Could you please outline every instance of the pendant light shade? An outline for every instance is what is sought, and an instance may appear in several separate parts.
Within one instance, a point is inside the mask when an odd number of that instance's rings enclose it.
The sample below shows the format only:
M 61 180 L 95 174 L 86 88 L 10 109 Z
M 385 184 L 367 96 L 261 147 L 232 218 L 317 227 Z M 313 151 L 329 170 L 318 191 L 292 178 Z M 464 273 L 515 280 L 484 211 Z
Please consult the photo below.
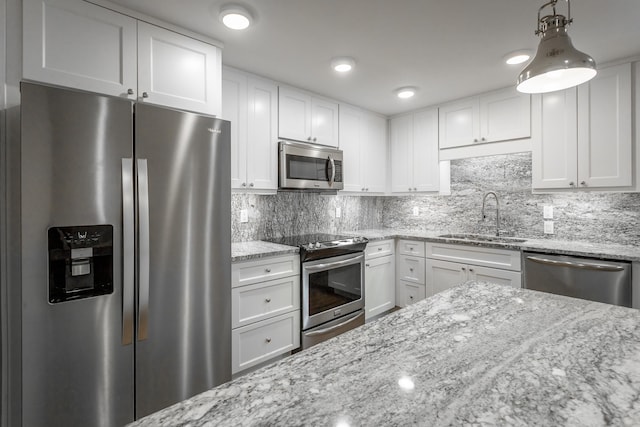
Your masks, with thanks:
M 558 0 L 553 0 L 541 7 L 538 13 L 538 29 L 535 35 L 541 35 L 541 40 L 535 57 L 520 74 L 517 80 L 517 90 L 526 93 L 545 93 L 573 87 L 592 79 L 597 74 L 595 61 L 588 55 L 575 49 L 568 35 L 566 27 L 572 22 L 570 15 L 570 5 L 568 18 L 556 13 L 555 7 Z M 540 11 L 550 5 L 553 9 L 553 14 L 540 18 Z M 568 5 L 570 0 L 566 0 Z

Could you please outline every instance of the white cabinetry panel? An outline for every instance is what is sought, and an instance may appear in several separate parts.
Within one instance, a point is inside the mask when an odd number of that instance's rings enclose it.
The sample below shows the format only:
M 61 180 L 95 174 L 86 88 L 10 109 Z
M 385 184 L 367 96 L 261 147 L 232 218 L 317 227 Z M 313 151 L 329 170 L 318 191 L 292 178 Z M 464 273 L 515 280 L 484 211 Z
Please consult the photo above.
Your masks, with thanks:
M 137 88 L 136 19 L 78 0 L 24 0 L 23 5 L 24 20 L 23 35 L 23 75 L 25 79 L 48 83 L 116 96 L 135 98 Z
M 371 259 L 367 259 L 365 265 L 365 318 L 367 319 L 394 308 L 396 303 L 395 298 L 395 261 L 393 255 L 389 255 Z

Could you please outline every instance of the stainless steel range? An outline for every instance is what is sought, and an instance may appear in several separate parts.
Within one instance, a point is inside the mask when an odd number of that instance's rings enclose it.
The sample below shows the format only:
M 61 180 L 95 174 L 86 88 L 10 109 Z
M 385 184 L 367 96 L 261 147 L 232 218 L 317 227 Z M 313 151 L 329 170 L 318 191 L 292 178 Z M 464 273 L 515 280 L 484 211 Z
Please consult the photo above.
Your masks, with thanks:
M 271 240 L 272 242 L 300 247 L 302 299 L 302 328 L 301 345 L 304 349 L 354 328 L 364 324 L 364 250 L 368 242 L 367 238 L 322 234 L 292 236 Z

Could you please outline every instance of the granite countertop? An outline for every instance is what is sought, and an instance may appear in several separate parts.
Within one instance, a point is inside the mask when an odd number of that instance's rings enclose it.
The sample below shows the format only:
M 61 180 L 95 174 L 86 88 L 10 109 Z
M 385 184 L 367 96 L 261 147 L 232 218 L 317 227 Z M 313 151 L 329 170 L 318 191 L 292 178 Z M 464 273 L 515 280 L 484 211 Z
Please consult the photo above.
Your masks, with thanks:
M 598 243 L 550 239 L 531 239 L 524 236 L 525 242 L 510 241 L 500 242 L 481 242 L 439 237 L 450 232 L 446 231 L 416 231 L 400 229 L 366 229 L 342 232 L 339 234 L 352 235 L 358 235 L 366 237 L 371 241 L 390 239 L 396 238 L 437 242 L 526 251 L 533 251 L 565 255 L 571 255 L 629 261 L 640 261 L 640 246 Z M 299 253 L 299 248 L 261 241 L 252 241 L 232 244 L 232 262 L 284 254 Z
M 640 311 L 616 306 L 485 283 L 467 282 L 228 383 L 137 421 L 134 426 L 273 426 L 296 425 L 331 426 L 428 425 L 640 425 Z
M 478 246 L 528 251 L 533 251 L 567 255 L 572 255 L 630 261 L 640 261 L 640 246 L 598 243 L 550 239 L 531 239 L 523 236 L 524 242 L 509 241 L 503 242 L 481 242 L 439 237 L 450 233 L 446 231 L 441 232 L 433 231 L 416 231 L 397 229 L 367 229 L 343 233 L 351 235 L 360 235 L 366 237 L 371 241 L 398 238 Z
M 254 259 L 271 256 L 293 254 L 297 254 L 300 248 L 263 241 L 249 241 L 247 242 L 242 242 L 232 243 L 232 262 Z

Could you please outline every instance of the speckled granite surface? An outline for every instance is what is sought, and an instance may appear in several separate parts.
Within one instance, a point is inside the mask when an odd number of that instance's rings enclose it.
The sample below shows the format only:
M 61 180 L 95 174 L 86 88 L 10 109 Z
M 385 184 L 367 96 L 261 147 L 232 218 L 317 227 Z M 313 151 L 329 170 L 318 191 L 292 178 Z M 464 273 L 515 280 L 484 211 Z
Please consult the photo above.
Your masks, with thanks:
M 607 259 L 633 261 L 640 261 L 640 246 L 634 245 L 629 245 L 557 240 L 528 238 L 524 235 L 525 242 L 481 242 L 444 238 L 438 236 L 449 233 L 448 231 L 417 231 L 398 229 L 366 229 L 344 232 L 350 235 L 360 235 L 366 237 L 371 241 L 395 238 L 440 242 L 517 250 L 581 256 Z
M 427 299 L 257 371 L 140 420 L 134 426 L 274 426 L 297 425 L 330 426 L 359 426 L 542 425 L 640 425 L 640 311 L 531 291 L 481 283 L 469 282 Z
M 299 252 L 299 248 L 285 245 L 262 241 L 250 241 L 246 242 L 232 243 L 232 262 L 254 259 L 271 256 L 291 254 L 295 254 Z

